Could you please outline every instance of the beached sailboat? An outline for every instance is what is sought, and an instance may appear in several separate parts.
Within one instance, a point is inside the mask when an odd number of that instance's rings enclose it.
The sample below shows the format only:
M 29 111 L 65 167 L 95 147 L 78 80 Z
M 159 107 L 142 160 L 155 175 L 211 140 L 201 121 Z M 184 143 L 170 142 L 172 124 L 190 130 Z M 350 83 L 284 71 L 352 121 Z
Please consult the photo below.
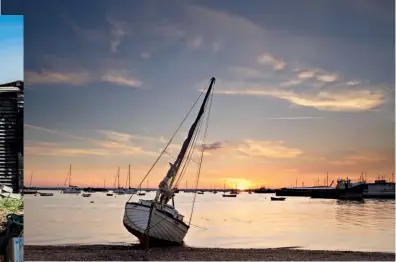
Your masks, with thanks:
M 72 167 L 70 163 L 69 170 L 69 171 L 66 178 L 64 185 L 66 186 L 67 180 L 68 182 L 68 187 L 62 190 L 61 192 L 64 194 L 80 194 L 81 192 L 81 190 L 76 187 L 71 185 L 71 181 Z
M 205 114 L 210 112 L 210 108 L 212 95 L 212 89 L 215 82 L 215 78 L 211 78 L 210 83 L 205 95 L 197 116 L 194 122 L 190 128 L 187 136 L 175 161 L 170 163 L 170 167 L 165 177 L 160 183 L 154 200 L 141 200 L 134 202 L 128 201 L 125 205 L 123 224 L 128 231 L 138 238 L 141 244 L 148 246 L 173 245 L 178 245 L 182 244 L 183 240 L 189 229 L 193 212 L 193 207 L 188 224 L 183 220 L 184 216 L 178 212 L 175 206 L 174 198 L 175 196 L 174 192 L 181 180 L 190 161 L 196 145 L 198 135 L 199 135 Z M 163 150 L 140 184 L 144 181 L 171 143 L 176 134 L 202 95 L 203 91 L 200 96 L 188 113 L 184 120 Z M 206 125 L 204 133 L 203 145 L 200 148 L 200 161 L 198 164 L 198 172 L 196 185 L 198 185 L 199 178 L 202 162 L 208 124 L 208 114 L 206 114 Z M 194 208 L 195 199 L 195 195 L 192 205 Z M 172 205 L 167 203 L 172 199 Z

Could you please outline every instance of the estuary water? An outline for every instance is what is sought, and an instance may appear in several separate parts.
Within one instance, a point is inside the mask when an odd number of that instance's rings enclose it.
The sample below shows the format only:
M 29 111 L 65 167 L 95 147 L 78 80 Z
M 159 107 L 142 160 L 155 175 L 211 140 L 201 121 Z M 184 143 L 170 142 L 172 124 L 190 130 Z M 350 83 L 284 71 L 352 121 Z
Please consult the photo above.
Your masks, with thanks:
M 235 198 L 223 198 L 220 193 L 215 194 L 207 192 L 196 196 L 196 202 L 190 229 L 185 239 L 185 245 L 199 247 L 248 248 L 297 247 L 305 249 L 373 251 L 395 252 L 395 200 L 367 200 L 359 202 L 289 197 L 284 201 L 270 201 L 271 194 L 255 194 L 241 193 Z M 129 199 L 128 195 L 110 197 L 103 193 L 93 193 L 91 197 L 85 199 L 80 195 L 65 195 L 55 191 L 53 197 L 43 197 L 31 195 L 25 195 L 25 244 L 30 245 L 98 244 L 118 244 L 137 243 L 137 239 L 124 228 L 122 222 L 125 202 Z M 194 193 L 181 193 L 176 195 L 175 204 L 179 211 L 185 215 L 185 222 L 189 221 Z M 139 198 L 152 199 L 155 193 L 151 192 L 142 197 L 134 196 L 133 201 Z

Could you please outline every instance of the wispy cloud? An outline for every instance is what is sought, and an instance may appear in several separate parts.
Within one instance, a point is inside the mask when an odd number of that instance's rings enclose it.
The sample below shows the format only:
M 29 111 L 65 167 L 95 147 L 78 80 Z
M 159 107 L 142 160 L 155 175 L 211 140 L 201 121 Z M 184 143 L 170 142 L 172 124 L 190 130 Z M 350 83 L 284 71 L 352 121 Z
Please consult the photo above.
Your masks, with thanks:
M 217 41 L 212 44 L 212 48 L 215 53 L 219 51 L 221 48 L 222 44 L 218 41 Z
M 282 60 L 276 58 L 272 55 L 268 53 L 263 53 L 265 54 L 262 54 L 257 57 L 257 62 L 260 64 L 264 65 L 268 65 L 272 67 L 276 70 L 283 70 L 286 66 L 286 62 Z
M 142 87 L 143 83 L 135 77 L 128 72 L 124 71 L 109 71 L 103 74 L 101 79 L 106 82 L 123 86 L 126 86 L 138 88 Z
M 67 137 L 74 139 L 83 140 L 90 142 L 95 142 L 95 140 L 93 139 L 83 137 L 74 135 L 73 134 L 69 134 L 65 132 L 57 130 L 45 128 L 33 125 L 25 124 L 24 123 L 24 127 L 27 128 L 33 129 L 37 130 L 54 134 L 57 134 L 62 136 Z
M 64 72 L 44 71 L 40 72 L 26 71 L 25 76 L 27 85 L 44 85 L 63 84 L 67 85 L 80 86 L 95 82 L 99 80 L 106 82 L 123 86 L 127 86 L 136 88 L 140 88 L 143 86 L 143 82 L 138 79 L 133 75 L 125 70 L 108 70 L 101 74 L 89 72 Z
M 200 48 L 203 42 L 203 40 L 202 36 L 197 36 L 195 37 L 194 37 L 190 39 L 188 39 L 186 45 L 187 43 L 187 48 L 191 50 L 195 50 Z
M 149 59 L 151 57 L 151 53 L 147 51 L 146 52 L 142 52 L 140 55 L 141 58 L 145 59 Z
M 127 134 L 113 131 L 103 130 L 99 130 L 98 132 L 104 135 L 109 139 L 116 142 L 126 143 L 130 142 L 130 141 L 132 137 L 130 134 Z
M 318 81 L 329 83 L 334 82 L 339 79 L 337 74 L 321 74 L 323 75 L 317 75 L 316 78 Z
M 347 85 L 351 86 L 355 86 L 361 83 L 359 82 L 361 81 L 349 81 L 348 80 Z
M 242 153 L 252 157 L 275 158 L 294 158 L 303 153 L 300 149 L 285 146 L 284 141 L 262 141 L 248 140 L 244 140 L 244 143 L 238 145 L 237 150 Z
M 75 86 L 87 84 L 89 82 L 93 80 L 90 74 L 85 72 L 58 72 L 44 71 L 38 72 L 26 71 L 25 74 L 25 80 L 28 85 L 43 84 L 60 84 L 75 85 Z
M 369 164 L 378 163 L 386 160 L 390 157 L 385 155 L 377 152 L 356 152 L 356 153 L 348 155 L 339 160 L 332 160 L 327 162 L 330 164 L 339 166 L 354 165 L 358 165 Z
M 314 78 L 317 72 L 317 70 L 316 69 L 312 69 L 310 70 L 302 71 L 297 74 L 299 75 L 297 75 L 299 79 L 304 80 Z
M 111 33 L 110 50 L 111 52 L 116 53 L 120 44 L 123 39 L 129 32 L 128 30 L 129 26 L 127 23 L 121 21 L 117 21 L 111 18 L 107 19 L 111 26 L 111 30 L 110 35 Z
M 110 130 L 97 130 L 97 132 L 103 135 L 107 138 L 114 141 L 122 142 L 126 142 L 134 140 L 140 140 L 156 142 L 162 143 L 166 143 L 168 141 L 163 137 L 156 137 L 137 135 L 135 134 L 123 133 Z
M 220 142 L 216 142 L 209 144 L 205 144 L 203 145 L 203 149 L 207 151 L 214 150 L 216 150 L 222 148 L 222 143 Z
M 270 77 L 270 74 L 261 70 L 254 68 L 250 67 L 236 66 L 235 66 L 230 68 L 230 72 L 232 73 L 234 77 L 239 78 L 252 78 L 250 79 L 257 78 L 266 78 Z
M 88 155 L 93 156 L 91 155 L 102 156 L 109 155 L 110 152 L 103 149 L 97 148 L 84 149 L 68 147 L 62 144 L 58 143 L 52 143 L 37 141 L 25 141 L 24 150 L 25 155 L 48 156 L 56 156 L 60 157 L 65 156 L 79 156 Z
M 240 84 L 238 88 L 225 90 L 216 90 L 215 92 L 219 94 L 234 95 L 265 96 L 270 96 L 291 102 L 293 104 L 306 107 L 312 107 L 319 110 L 330 111 L 345 111 L 356 112 L 370 110 L 380 105 L 385 101 L 384 94 L 381 90 L 365 89 L 334 89 L 314 91 L 310 90 L 299 92 L 291 90 L 282 90 L 265 87 L 258 85 Z M 246 87 L 243 89 L 239 88 Z
M 288 87 L 298 85 L 302 83 L 302 80 L 298 79 L 294 79 L 296 80 L 291 80 L 281 83 L 280 85 L 284 87 Z
M 44 155 L 59 156 L 68 155 L 70 156 L 89 155 L 157 155 L 157 153 L 151 151 L 135 145 L 131 141 L 135 136 L 127 134 L 111 131 L 101 131 L 99 132 L 105 135 L 106 139 L 93 139 L 79 136 L 55 130 L 25 124 L 25 127 L 41 131 L 59 135 L 70 138 L 84 141 L 88 143 L 85 148 L 73 148 L 60 143 L 50 143 L 43 141 L 31 141 L 26 145 L 25 143 L 25 153 L 31 155 Z

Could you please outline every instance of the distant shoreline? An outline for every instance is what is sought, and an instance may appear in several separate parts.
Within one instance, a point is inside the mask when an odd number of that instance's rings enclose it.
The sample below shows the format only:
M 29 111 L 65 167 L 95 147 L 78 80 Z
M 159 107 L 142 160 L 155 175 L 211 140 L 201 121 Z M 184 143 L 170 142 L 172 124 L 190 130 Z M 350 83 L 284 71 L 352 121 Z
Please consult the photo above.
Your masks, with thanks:
M 268 261 L 283 261 L 287 260 L 302 261 L 395 261 L 395 253 L 377 252 L 343 251 L 307 250 L 295 249 L 295 247 L 290 247 L 259 249 L 209 248 L 183 247 L 153 248 L 149 249 L 147 260 L 178 261 L 227 261 L 251 261 L 255 260 Z M 43 245 L 24 245 L 24 256 L 26 261 L 109 261 L 126 261 L 143 260 L 145 255 L 145 249 L 136 244 L 131 245 L 61 245 L 57 246 Z

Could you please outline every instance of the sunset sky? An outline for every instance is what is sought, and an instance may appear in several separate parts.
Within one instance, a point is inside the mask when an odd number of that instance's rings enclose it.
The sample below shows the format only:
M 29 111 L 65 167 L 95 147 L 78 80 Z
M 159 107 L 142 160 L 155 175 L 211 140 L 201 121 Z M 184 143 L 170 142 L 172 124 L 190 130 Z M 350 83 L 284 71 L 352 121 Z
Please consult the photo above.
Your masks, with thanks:
M 2 84 L 18 80 L 23 80 L 23 16 L 0 16 L 0 84 Z
M 7 14 L 25 14 L 25 28 L 25 177 L 33 173 L 33 186 L 50 186 L 63 185 L 70 164 L 72 164 L 72 183 L 81 186 L 113 185 L 117 167 L 121 167 L 121 179 L 124 184 L 129 163 L 134 186 L 140 181 L 211 77 L 217 77 L 207 141 L 215 146 L 205 155 L 200 187 L 222 187 L 225 179 L 229 186 L 250 187 L 277 187 L 297 184 L 314 185 L 319 178 L 322 184 L 328 171 L 330 181 L 339 177 L 358 178 L 364 170 L 370 180 L 383 176 L 390 178 L 394 168 L 395 95 L 394 90 L 394 0 L 281 1 L 277 0 L 218 1 L 153 1 L 45 0 L 39 1 L 3 0 L 2 13 Z M 166 157 L 149 178 L 149 186 L 156 186 L 166 171 L 171 158 Z M 190 124 L 191 118 L 172 146 L 170 153 L 176 155 Z M 182 182 L 184 188 L 186 178 L 191 188 L 194 180 L 196 165 L 191 164 L 192 170 Z

